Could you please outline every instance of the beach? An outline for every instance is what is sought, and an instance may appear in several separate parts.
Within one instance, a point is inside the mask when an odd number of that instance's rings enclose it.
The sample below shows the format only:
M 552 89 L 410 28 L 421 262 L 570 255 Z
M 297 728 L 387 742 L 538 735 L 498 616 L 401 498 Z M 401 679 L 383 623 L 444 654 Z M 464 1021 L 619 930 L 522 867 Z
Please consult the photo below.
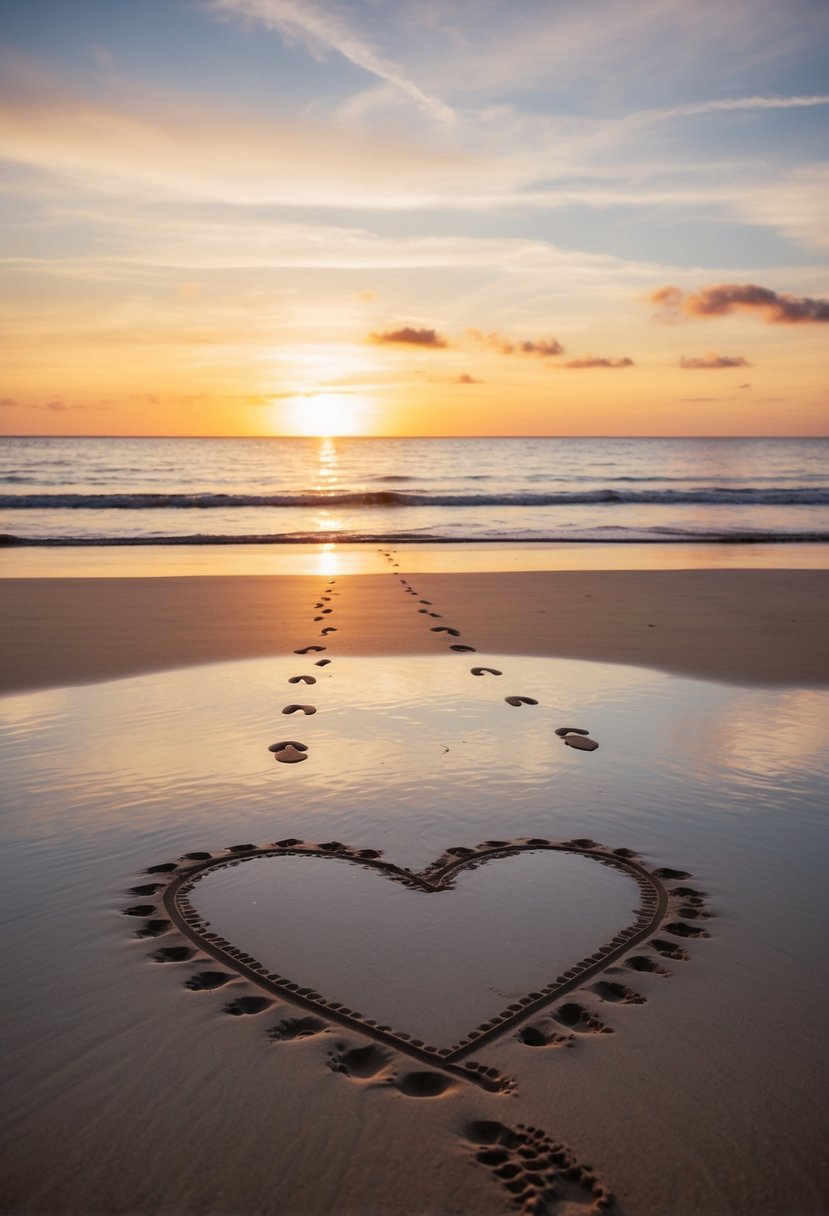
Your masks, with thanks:
M 363 548 L 336 572 L 330 546 L 316 550 L 317 573 L 169 575 L 163 562 L 141 577 L 19 577 L 2 580 L 3 631 L 14 639 L 3 674 L 4 771 L 9 775 L 6 816 L 10 1002 L 7 1212 L 250 1213 L 439 1216 L 616 1210 L 632 1216 L 821 1213 L 829 1195 L 820 1135 L 823 1075 L 815 1055 L 827 986 L 814 962 L 820 950 L 829 665 L 823 623 L 829 572 L 819 569 L 703 569 L 689 550 L 682 569 L 609 569 L 525 569 L 508 546 L 459 572 L 440 547 Z M 585 753 L 555 731 L 588 728 L 600 747 Z M 629 919 L 652 916 L 640 884 L 660 899 L 657 929 Z M 435 895 L 407 891 L 411 875 L 433 875 Z M 267 747 L 288 742 L 303 762 L 283 763 Z M 476 1047 L 475 1019 L 489 1026 Z
M 464 573 L 419 572 L 417 588 L 442 606 L 448 622 L 460 622 L 481 649 L 493 652 L 577 658 L 650 667 L 679 674 L 762 685 L 824 685 L 829 683 L 829 651 L 825 630 L 829 580 L 826 570 L 774 570 L 552 571 Z M 309 628 L 308 607 L 320 585 L 314 577 L 264 575 L 142 578 L 7 579 L 0 608 L 3 636 L 16 639 L 3 668 L 0 687 L 5 692 L 115 678 L 195 664 L 287 654 Z M 399 580 L 385 573 L 349 576 L 349 596 L 338 609 L 339 652 L 352 655 L 438 654 L 446 648 L 440 636 L 428 631 L 399 592 Z M 398 568 L 406 570 L 405 550 Z
M 393 0 L 207 0 L 143 4 L 6 4 L 0 132 L 7 238 L 0 434 L 0 919 L 3 923 L 0 1216 L 829 1216 L 826 887 L 829 870 L 829 429 L 825 115 L 829 106 L 826 2 L 708 4 L 666 0 L 408 4 Z

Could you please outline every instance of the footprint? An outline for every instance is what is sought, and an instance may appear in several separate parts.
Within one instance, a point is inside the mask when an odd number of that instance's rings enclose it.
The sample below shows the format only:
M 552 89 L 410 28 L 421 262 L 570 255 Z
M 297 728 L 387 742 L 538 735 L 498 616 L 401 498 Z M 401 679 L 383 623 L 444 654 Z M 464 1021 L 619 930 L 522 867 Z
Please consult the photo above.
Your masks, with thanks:
M 160 936 L 168 932 L 171 927 L 171 922 L 166 919 L 151 919 L 146 922 L 144 926 L 136 932 L 135 936 L 139 938 L 150 938 Z
M 391 1058 L 389 1054 L 373 1044 L 363 1047 L 345 1049 L 343 1044 L 338 1044 L 336 1050 L 329 1053 L 329 1068 L 354 1080 L 367 1080 L 375 1077 L 387 1067 Z
M 651 947 L 655 950 L 662 956 L 677 961 L 687 961 L 689 957 L 687 953 L 677 944 L 659 939 L 655 939 L 650 942 Z
M 297 675 L 289 678 L 288 683 L 292 684 L 303 683 L 308 685 L 312 685 L 316 683 L 316 678 L 310 675 Z
M 564 737 L 564 742 L 567 746 L 581 750 L 586 750 L 590 751 L 598 749 L 600 744 L 588 736 L 579 734 L 571 733 Z
M 470 669 L 472 676 L 481 676 L 485 674 L 490 674 L 494 676 L 499 676 L 503 673 L 497 669 L 489 667 L 474 667 Z
M 519 707 L 522 705 L 538 705 L 538 701 L 532 698 L 524 696 L 517 696 L 514 695 L 505 697 L 505 700 L 509 705 Z
M 571 1216 L 599 1212 L 612 1207 L 613 1197 L 608 1188 L 596 1177 L 590 1166 L 579 1164 L 570 1151 L 537 1128 L 520 1124 L 510 1127 L 499 1122 L 482 1120 L 469 1123 L 464 1130 L 464 1140 L 475 1161 L 489 1170 L 506 1191 L 521 1216 L 551 1216 L 557 1212 Z
M 326 636 L 329 634 L 337 631 L 336 627 L 328 626 L 321 630 L 321 636 Z
M 297 712 L 301 712 L 307 716 L 315 714 L 317 711 L 315 706 L 304 704 L 289 704 L 283 708 L 282 713 L 287 715 L 292 714 Z
M 235 977 L 231 974 L 226 972 L 206 970 L 195 974 L 186 981 L 184 986 L 191 991 L 212 991 L 224 986 Z
M 195 952 L 192 948 L 184 946 L 177 946 L 173 947 L 165 947 L 155 952 L 152 956 L 155 961 L 159 963 L 178 962 L 187 961 L 193 957 Z
M 158 883 L 154 883 L 130 888 L 130 893 L 135 895 L 144 896 L 151 896 L 163 889 L 163 884 Z
M 598 995 L 601 1000 L 606 1002 L 632 1004 L 645 1004 L 645 998 L 625 985 L 620 983 L 608 981 L 600 981 L 592 986 L 591 990 Z
M 584 1007 L 574 1002 L 569 1002 L 559 1007 L 553 1011 L 553 1017 L 561 1024 L 578 1033 L 586 1034 L 613 1033 L 612 1029 L 604 1025 L 601 1020 Z
M 640 955 L 627 958 L 624 965 L 637 972 L 650 973 L 669 977 L 672 973 L 654 960 L 646 956 Z
M 157 910 L 156 906 L 152 904 L 141 904 L 129 907 L 122 910 L 123 915 L 138 917 L 145 917 L 150 915 Z
M 314 652 L 320 652 L 326 649 L 323 645 L 312 644 L 302 648 L 297 649 L 292 653 L 302 655 Z
M 707 930 L 695 925 L 689 925 L 682 922 L 674 922 L 664 926 L 664 931 L 676 936 L 684 938 L 707 938 L 711 936 Z
M 413 1098 L 433 1098 L 438 1097 L 457 1087 L 453 1081 L 445 1075 L 437 1072 L 422 1071 L 407 1074 L 392 1083 L 394 1087 L 405 1096 Z
M 283 763 L 297 763 L 307 759 L 308 748 L 306 744 L 296 741 L 283 741 L 269 745 L 268 750 L 273 753 L 276 760 Z
M 315 665 L 321 667 L 328 665 L 333 661 L 330 659 L 327 658 L 316 661 Z
M 589 735 L 589 731 L 586 729 L 567 726 L 565 727 L 556 728 L 555 734 L 561 737 L 571 734 L 583 735 L 585 736 Z
M 442 626 L 431 627 L 431 632 L 442 633 L 446 633 L 453 637 L 457 637 L 461 636 L 459 630 L 450 627 Z
M 330 1024 L 312 1015 L 307 1017 L 287 1019 L 268 1030 L 269 1037 L 276 1041 L 291 1041 L 304 1039 L 317 1036 L 324 1033 L 330 1029 Z
M 223 1011 L 234 1016 L 245 1016 L 258 1015 L 272 1006 L 274 1002 L 265 997 L 239 997 L 225 1006 Z
M 476 647 L 463 644 L 454 644 L 449 647 L 450 650 L 461 653 L 473 653 L 476 651 Z
M 520 1042 L 528 1046 L 536 1048 L 543 1048 L 550 1047 L 555 1048 L 572 1046 L 574 1041 L 573 1035 L 562 1035 L 557 1032 L 551 1019 L 547 1018 L 530 1024 L 521 1029 L 516 1036 Z

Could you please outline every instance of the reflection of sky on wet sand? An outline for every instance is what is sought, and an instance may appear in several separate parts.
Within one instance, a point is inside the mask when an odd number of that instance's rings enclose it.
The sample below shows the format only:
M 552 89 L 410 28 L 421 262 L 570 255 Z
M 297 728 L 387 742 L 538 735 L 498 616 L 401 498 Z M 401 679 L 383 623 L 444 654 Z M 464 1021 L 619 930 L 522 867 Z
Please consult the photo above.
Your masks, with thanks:
M 80 688 L 57 690 L 0 700 L 0 721 L 5 725 L 6 825 L 19 838 L 42 832 L 55 839 L 83 829 L 129 835 L 159 832 L 170 849 L 221 844 L 229 831 L 255 832 L 255 839 L 336 829 L 351 841 L 367 844 L 377 830 L 421 864 L 442 845 L 462 842 L 464 835 L 521 830 L 584 833 L 586 815 L 609 842 L 648 846 L 656 827 L 669 843 L 680 807 L 702 849 L 709 807 L 719 816 L 753 810 L 764 817 L 818 797 L 822 736 L 829 694 L 802 690 L 750 690 L 679 679 L 633 668 L 569 661 L 477 656 L 503 670 L 503 677 L 471 677 L 466 658 L 339 659 L 318 669 L 307 655 L 218 665 Z M 589 756 L 565 748 L 552 732 L 559 725 L 586 725 L 602 747 Z M 307 742 L 311 759 L 298 766 L 278 765 L 265 749 L 280 738 Z M 297 700 L 315 704 L 319 713 L 282 715 L 282 707 Z M 510 707 L 503 697 L 513 693 L 537 698 L 539 706 Z M 287 684 L 288 676 L 306 671 L 318 680 L 313 686 Z
M 151 954 L 163 940 L 140 942 L 121 911 L 146 867 L 186 852 L 291 836 L 382 849 L 389 860 L 418 869 L 448 847 L 513 836 L 583 837 L 639 850 L 648 863 L 688 869 L 715 911 L 710 940 L 689 945 L 690 963 L 670 963 L 671 981 L 622 971 L 616 976 L 647 992 L 645 1006 L 596 1010 L 622 1033 L 539 1068 L 537 1054 L 517 1056 L 505 1040 L 487 1058 L 518 1072 L 522 1118 L 577 1134 L 586 1096 L 612 1119 L 625 1102 L 628 1148 L 651 1144 L 655 1119 L 672 1155 L 695 1128 L 688 1152 L 725 1170 L 749 1170 L 745 1111 L 751 1107 L 752 1145 L 785 1133 L 786 1178 L 814 1158 L 824 1096 L 815 1044 L 822 1042 L 826 985 L 817 963 L 825 944 L 826 814 L 829 766 L 824 738 L 829 692 L 767 691 L 684 680 L 639 669 L 569 661 L 475 655 L 475 662 L 500 667 L 504 676 L 472 678 L 468 655 L 394 659 L 338 658 L 326 669 L 292 655 L 0 699 L 0 762 L 4 775 L 0 830 L 5 848 L 0 897 L 9 934 L 9 1132 L 30 1152 L 41 1154 L 44 1119 L 83 1129 L 57 1163 L 68 1171 L 79 1152 L 104 1160 L 111 1140 L 131 1146 L 136 1118 L 151 1123 L 160 1077 L 188 1139 L 170 1149 L 175 1162 L 189 1150 L 190 1112 L 199 1103 L 204 1076 L 220 1059 L 222 1095 L 226 1060 L 246 1043 L 263 1045 L 261 1023 L 246 1037 L 218 1017 L 222 1002 L 185 993 L 182 982 L 193 967 L 154 967 Z M 545 923 L 512 904 L 506 889 L 491 940 L 494 961 L 515 938 L 544 934 Z M 589 755 L 568 749 L 552 732 L 560 725 L 588 726 L 601 747 Z M 266 747 L 280 738 L 305 741 L 311 758 L 295 766 L 277 764 Z M 209 1144 L 220 1144 L 222 1098 L 202 1119 Z M 319 706 L 312 717 L 280 712 L 295 700 Z M 535 696 L 540 706 L 508 707 L 509 694 Z M 305 671 L 318 677 L 314 686 L 288 685 L 288 677 Z M 644 1084 L 652 1099 L 630 1104 L 631 1086 Z M 146 1073 L 129 1061 L 148 1056 L 155 1066 Z M 99 1116 L 103 1091 L 111 1097 L 105 1121 Z M 303 1085 L 318 1081 L 313 1056 Z M 715 1105 L 717 1122 L 696 1118 Z

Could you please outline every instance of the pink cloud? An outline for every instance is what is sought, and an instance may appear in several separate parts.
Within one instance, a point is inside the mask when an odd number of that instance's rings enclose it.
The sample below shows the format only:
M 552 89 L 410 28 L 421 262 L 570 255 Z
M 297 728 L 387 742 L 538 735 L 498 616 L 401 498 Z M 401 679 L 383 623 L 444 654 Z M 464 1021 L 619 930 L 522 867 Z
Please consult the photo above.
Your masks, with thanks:
M 374 343 L 385 344 L 411 345 L 437 349 L 446 348 L 449 344 L 445 338 L 432 328 L 423 328 L 417 329 L 407 326 L 396 330 L 385 331 L 380 333 L 372 333 L 369 340 Z
M 706 287 L 697 292 L 688 294 L 673 286 L 667 286 L 652 293 L 649 300 L 658 306 L 663 317 L 677 318 L 683 315 L 691 317 L 719 317 L 742 311 L 755 312 L 769 324 L 791 324 L 829 322 L 829 300 L 798 297 L 752 284 L 720 284 Z
M 693 357 L 683 356 L 680 360 L 679 366 L 684 369 L 717 369 L 743 367 L 751 366 L 750 362 L 742 356 L 735 356 L 719 355 L 714 352 L 711 352 L 705 356 Z

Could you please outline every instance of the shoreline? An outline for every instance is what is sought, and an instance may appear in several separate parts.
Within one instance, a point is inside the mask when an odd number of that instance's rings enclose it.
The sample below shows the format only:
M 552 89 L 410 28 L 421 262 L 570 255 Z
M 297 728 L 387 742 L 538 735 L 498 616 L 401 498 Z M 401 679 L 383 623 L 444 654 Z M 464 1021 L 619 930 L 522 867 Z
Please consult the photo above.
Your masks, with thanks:
M 829 687 L 829 646 L 825 627 L 829 569 L 498 570 L 454 573 L 414 568 L 418 593 L 480 653 L 569 658 L 639 666 L 688 677 L 759 686 Z M 0 581 L 0 628 L 10 643 L 0 679 L 0 695 L 115 679 L 203 664 L 285 654 L 317 639 L 318 627 L 309 623 L 309 610 L 329 569 L 315 574 L 213 574 L 153 577 L 6 578 Z M 355 656 L 446 653 L 446 643 L 399 593 L 398 577 L 384 561 L 386 573 L 342 574 L 349 582 L 348 606 L 338 610 L 337 653 Z

